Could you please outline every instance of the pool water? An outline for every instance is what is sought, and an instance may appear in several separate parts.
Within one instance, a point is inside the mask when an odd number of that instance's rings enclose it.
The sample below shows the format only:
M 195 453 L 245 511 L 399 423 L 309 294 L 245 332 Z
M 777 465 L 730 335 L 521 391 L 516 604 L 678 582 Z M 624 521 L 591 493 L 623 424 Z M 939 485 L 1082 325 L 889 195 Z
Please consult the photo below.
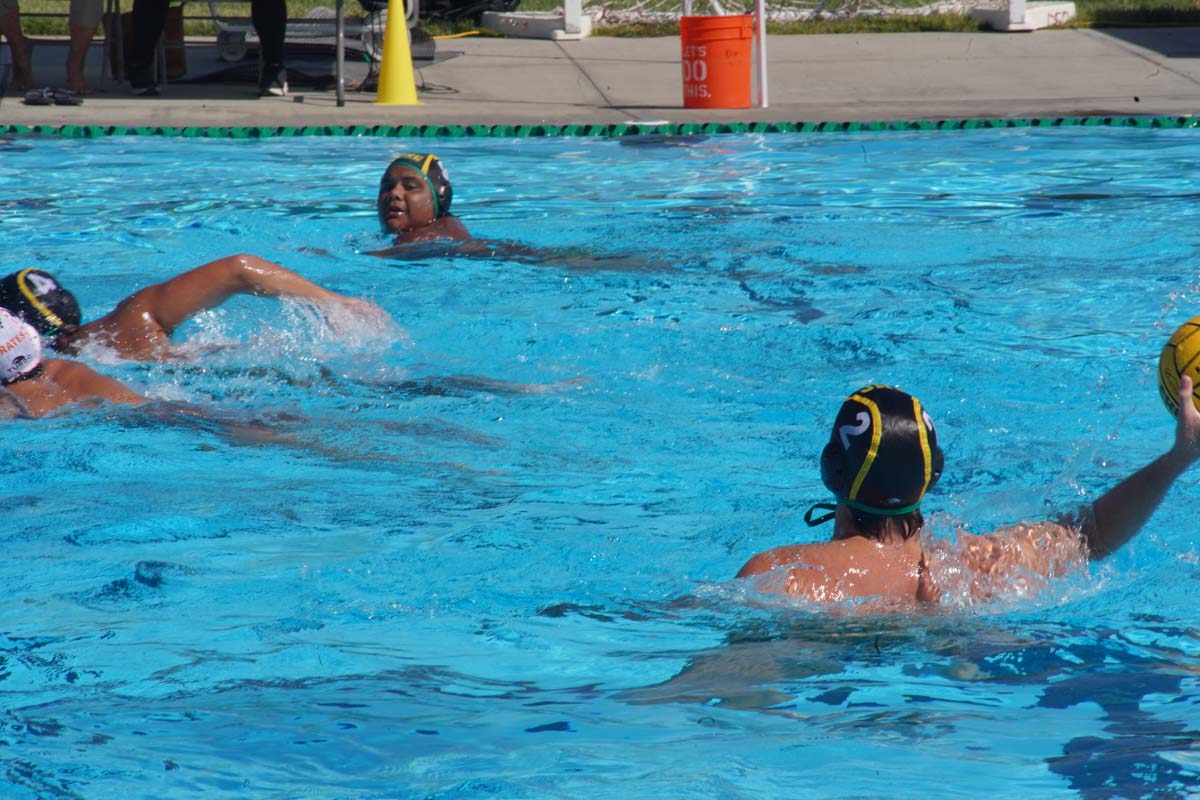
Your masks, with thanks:
M 252 141 L 119 137 L 97 140 L 18 138 L 0 141 L 0 243 L 4 273 L 30 265 L 55 272 L 94 318 L 135 289 L 223 255 L 247 251 L 279 262 L 337 291 L 373 300 L 395 320 L 328 321 L 304 306 L 241 297 L 192 321 L 178 333 L 185 357 L 171 364 L 130 364 L 93 350 L 85 360 L 154 398 L 203 408 L 204 420 L 154 410 L 100 409 L 4 423 L 1 447 L 0 753 L 8 798 L 738 798 L 803 797 L 1194 798 L 1200 795 L 1200 640 L 1197 623 L 1196 471 L 1181 479 L 1140 537 L 1113 557 L 1040 592 L 904 615 L 834 613 L 756 594 L 731 576 L 756 551 L 830 535 L 803 523 L 805 508 L 827 498 L 816 461 L 841 398 L 866 382 L 892 382 L 921 398 L 937 422 L 948 467 L 924 506 L 935 536 L 1034 519 L 1086 502 L 1169 447 L 1173 423 L 1158 397 L 1154 372 L 1159 349 L 1176 325 L 1200 312 L 1200 140 L 1194 130 L 1070 129 L 687 137 L 398 140 L 342 137 Z M 476 237 L 525 245 L 526 255 L 485 258 L 429 250 L 379 259 L 374 189 L 390 156 L 412 149 L 437 151 L 452 172 L 456 211 Z M 239 429 L 265 426 L 275 441 L 246 441 Z

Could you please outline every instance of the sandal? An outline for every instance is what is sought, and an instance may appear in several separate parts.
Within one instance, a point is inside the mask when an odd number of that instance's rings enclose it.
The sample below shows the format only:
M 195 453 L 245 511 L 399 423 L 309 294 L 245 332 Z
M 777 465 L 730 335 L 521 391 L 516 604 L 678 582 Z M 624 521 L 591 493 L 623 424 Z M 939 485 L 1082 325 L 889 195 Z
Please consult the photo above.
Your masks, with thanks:
M 54 90 L 49 87 L 38 89 L 30 89 L 24 96 L 24 104 L 29 105 L 51 105 L 54 101 Z
M 52 90 L 52 98 L 55 105 L 68 106 L 78 106 L 83 104 L 83 98 L 65 88 L 60 88 Z

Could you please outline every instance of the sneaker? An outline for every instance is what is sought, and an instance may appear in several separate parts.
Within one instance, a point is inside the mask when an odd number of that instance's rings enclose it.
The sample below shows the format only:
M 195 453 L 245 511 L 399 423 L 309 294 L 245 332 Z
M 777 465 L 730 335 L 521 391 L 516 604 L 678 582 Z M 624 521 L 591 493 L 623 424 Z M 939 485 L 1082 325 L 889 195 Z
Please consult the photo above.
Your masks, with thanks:
M 159 96 L 160 92 L 158 87 L 153 78 L 153 73 L 151 69 L 147 67 L 130 67 L 129 72 L 130 82 L 132 94 L 136 96 L 149 97 Z
M 258 88 L 260 97 L 277 96 L 281 97 L 288 95 L 288 89 L 286 69 L 280 64 L 274 64 L 260 66 L 260 75 Z

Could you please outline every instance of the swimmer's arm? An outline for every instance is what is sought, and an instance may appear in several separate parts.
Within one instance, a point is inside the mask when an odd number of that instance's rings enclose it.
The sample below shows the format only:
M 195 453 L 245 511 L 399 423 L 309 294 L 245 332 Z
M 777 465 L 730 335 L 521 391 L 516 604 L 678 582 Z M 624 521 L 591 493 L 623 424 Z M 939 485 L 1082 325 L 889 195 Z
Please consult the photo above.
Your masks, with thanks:
M 1038 522 L 1007 526 L 985 536 L 962 533 L 958 536 L 961 556 L 974 578 L 972 594 L 977 597 L 989 596 L 996 579 L 1004 580 L 1012 589 L 1012 581 L 1027 580 L 1036 576 L 1051 578 L 1061 576 L 1079 569 L 1086 563 L 1087 553 L 1085 540 L 1078 527 L 1054 522 Z
M 123 301 L 107 318 L 123 329 L 126 321 L 131 328 L 142 327 L 147 316 L 153 319 L 168 336 L 180 325 L 196 314 L 219 305 L 236 294 L 296 298 L 321 303 L 352 303 L 359 302 L 325 289 L 282 266 L 253 255 L 239 254 L 215 260 L 161 283 L 142 289 Z
M 25 418 L 33 418 L 33 416 L 19 398 L 15 397 L 12 393 L 5 389 L 0 388 L 0 418 L 4 419 Z
M 73 401 L 80 401 L 97 399 L 119 404 L 138 405 L 147 402 L 147 398 L 117 380 L 96 371 L 83 363 L 60 359 L 54 359 L 47 363 L 47 370 L 55 382 L 66 391 Z
M 1190 376 L 1183 376 L 1178 392 L 1178 410 L 1174 444 L 1169 451 L 1122 481 L 1097 500 L 1083 515 L 1082 528 L 1092 559 L 1100 559 L 1114 552 L 1139 532 L 1174 483 L 1200 456 L 1200 414 L 1192 400 L 1193 381 Z
M 235 444 L 244 445 L 274 444 L 297 445 L 298 439 L 263 422 L 246 418 L 241 418 L 236 415 L 205 408 L 191 403 L 154 401 L 143 408 L 142 412 L 164 423 L 183 425 L 191 425 L 212 431 Z

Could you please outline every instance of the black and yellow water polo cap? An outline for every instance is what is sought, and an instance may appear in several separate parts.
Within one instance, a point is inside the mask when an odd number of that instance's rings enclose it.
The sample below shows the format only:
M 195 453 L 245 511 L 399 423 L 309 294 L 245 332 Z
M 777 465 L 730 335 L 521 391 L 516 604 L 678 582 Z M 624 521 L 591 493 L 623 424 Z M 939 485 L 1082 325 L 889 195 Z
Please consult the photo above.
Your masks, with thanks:
M 843 503 L 857 510 L 883 516 L 895 516 L 917 510 L 926 491 L 941 477 L 944 461 L 932 420 L 918 399 L 894 387 L 872 385 L 859 389 L 846 399 L 836 417 L 830 439 L 821 455 L 821 473 L 824 484 Z
M 44 337 L 53 337 L 61 328 L 79 325 L 81 320 L 80 307 L 74 295 L 62 287 L 52 275 L 45 271 L 29 268 L 8 275 L 0 280 L 0 306 L 9 310 L 31 325 Z

